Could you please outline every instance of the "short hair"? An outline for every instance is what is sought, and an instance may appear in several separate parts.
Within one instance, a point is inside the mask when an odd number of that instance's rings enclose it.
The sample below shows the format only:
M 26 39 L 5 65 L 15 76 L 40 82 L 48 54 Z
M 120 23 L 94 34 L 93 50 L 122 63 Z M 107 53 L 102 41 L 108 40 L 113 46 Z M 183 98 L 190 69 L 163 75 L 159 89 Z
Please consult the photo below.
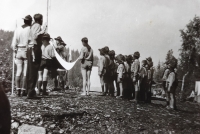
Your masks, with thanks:
M 42 14 L 35 14 L 34 17 L 35 22 L 39 21 L 43 18 Z
M 85 37 L 81 39 L 82 42 L 87 43 L 88 43 L 88 39 L 89 38 Z
M 32 21 L 33 20 L 24 20 L 24 24 L 29 25 L 31 25 Z

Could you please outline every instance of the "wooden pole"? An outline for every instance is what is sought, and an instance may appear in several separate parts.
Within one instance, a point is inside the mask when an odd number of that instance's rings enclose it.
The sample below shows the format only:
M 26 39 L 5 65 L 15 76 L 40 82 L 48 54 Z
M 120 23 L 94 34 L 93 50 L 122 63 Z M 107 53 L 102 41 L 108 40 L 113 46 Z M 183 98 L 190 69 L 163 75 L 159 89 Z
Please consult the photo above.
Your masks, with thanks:
M 11 95 L 15 94 L 14 93 L 14 85 L 16 84 L 14 84 L 15 70 L 15 62 L 14 64 L 15 58 L 15 51 L 13 51 L 13 63 L 12 68 L 13 66 L 12 71 L 12 90 Z M 16 21 L 16 30 L 17 28 L 17 19 Z
M 46 32 L 48 32 L 48 10 L 49 4 L 49 0 L 47 0 L 47 25 Z

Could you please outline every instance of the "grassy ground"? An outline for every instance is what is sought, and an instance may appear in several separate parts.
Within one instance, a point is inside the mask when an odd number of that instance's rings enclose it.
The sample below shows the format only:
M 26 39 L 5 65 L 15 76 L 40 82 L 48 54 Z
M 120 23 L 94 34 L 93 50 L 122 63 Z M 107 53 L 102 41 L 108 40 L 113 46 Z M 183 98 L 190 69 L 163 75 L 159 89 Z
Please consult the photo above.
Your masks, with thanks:
M 178 102 L 177 105 L 178 110 L 174 111 L 168 110 L 164 107 L 165 103 L 161 101 L 156 100 L 152 101 L 152 104 L 141 104 L 137 106 L 130 102 L 126 100 L 117 99 L 112 97 L 106 96 L 100 96 L 96 93 L 91 93 L 91 96 L 80 96 L 80 93 L 72 90 L 69 90 L 65 93 L 52 92 L 49 97 L 42 98 L 37 100 L 28 100 L 24 97 L 9 97 L 12 109 L 12 119 L 13 125 L 12 132 L 17 133 L 18 129 L 18 125 L 26 124 L 30 124 L 44 127 L 50 133 L 72 133 L 76 134 L 81 133 L 101 133 L 105 134 L 116 133 L 116 134 L 120 133 L 124 134 L 143 133 L 143 134 L 150 133 L 164 134 L 173 133 L 180 134 L 178 133 L 189 134 L 196 133 L 196 134 L 200 133 L 200 105 L 198 104 L 186 102 L 187 103 L 182 103 Z

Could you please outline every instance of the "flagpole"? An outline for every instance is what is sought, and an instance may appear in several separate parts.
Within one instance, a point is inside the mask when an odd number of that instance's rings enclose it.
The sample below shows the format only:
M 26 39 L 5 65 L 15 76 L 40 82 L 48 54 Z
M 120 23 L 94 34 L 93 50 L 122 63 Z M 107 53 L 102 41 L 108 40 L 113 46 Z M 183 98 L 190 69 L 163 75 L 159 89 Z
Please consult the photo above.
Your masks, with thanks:
M 13 59 L 12 72 L 12 90 L 11 95 L 15 94 L 14 93 L 14 84 L 15 70 L 15 63 L 14 65 L 15 57 L 15 50 L 13 50 Z M 17 19 L 16 21 L 16 30 L 17 28 Z
M 46 32 L 48 32 L 48 10 L 49 4 L 49 0 L 47 0 L 47 27 Z

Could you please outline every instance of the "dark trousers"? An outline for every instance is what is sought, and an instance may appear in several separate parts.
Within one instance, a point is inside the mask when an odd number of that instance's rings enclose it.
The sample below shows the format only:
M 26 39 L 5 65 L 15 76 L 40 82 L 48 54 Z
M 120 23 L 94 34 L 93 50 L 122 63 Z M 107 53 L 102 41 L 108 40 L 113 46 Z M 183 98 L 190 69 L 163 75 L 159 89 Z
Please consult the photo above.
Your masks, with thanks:
M 124 80 L 123 83 L 124 93 L 123 91 L 123 96 L 128 99 L 131 99 L 132 95 L 131 97 L 132 91 L 132 80 L 130 76 L 128 75 L 127 75 Z
M 32 97 L 32 96 L 36 95 L 35 89 L 38 77 L 38 71 L 40 66 L 42 53 L 40 45 L 34 45 L 34 47 L 32 48 L 28 48 L 27 53 L 28 64 L 27 65 L 27 90 L 28 96 Z M 35 61 L 33 62 L 32 50 L 34 52 L 35 56 Z
M 119 96 L 120 94 L 120 90 L 119 83 L 117 81 L 117 74 L 116 76 L 115 74 L 114 79 L 116 85 L 116 89 L 117 93 L 116 96 Z
M 139 93 L 140 91 L 139 100 L 142 101 L 146 101 L 147 99 L 147 79 L 145 76 L 144 78 L 141 78 L 140 82 L 141 80 L 140 86 L 140 90 Z

